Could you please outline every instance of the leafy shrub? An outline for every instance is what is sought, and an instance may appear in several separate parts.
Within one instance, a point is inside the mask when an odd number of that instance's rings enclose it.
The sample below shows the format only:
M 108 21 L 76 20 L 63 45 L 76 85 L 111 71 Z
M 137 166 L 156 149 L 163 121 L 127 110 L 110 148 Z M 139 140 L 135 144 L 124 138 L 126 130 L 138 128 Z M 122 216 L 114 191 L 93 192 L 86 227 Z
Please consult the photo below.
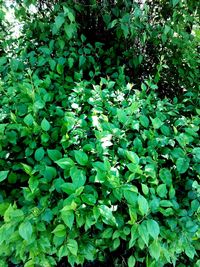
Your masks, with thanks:
M 22 33 L 18 40 L 7 39 L 2 45 L 3 52 L 0 62 L 1 79 L 0 84 L 0 184 L 0 266 L 9 266 L 10 262 L 17 265 L 23 263 L 25 267 L 40 266 L 54 266 L 63 258 L 72 266 L 95 260 L 105 261 L 110 258 L 110 266 L 164 266 L 168 264 L 176 266 L 199 266 L 199 243 L 200 151 L 199 140 L 200 112 L 198 95 L 197 45 L 198 33 L 194 36 L 184 30 L 187 22 L 180 17 L 179 9 L 183 11 L 185 7 L 185 2 L 174 1 L 170 4 L 158 4 L 153 7 L 146 3 L 144 7 L 130 1 L 121 1 L 114 7 L 107 6 L 103 8 L 95 2 L 89 7 L 85 6 L 85 2 L 55 1 L 54 8 L 49 1 L 21 1 L 18 7 L 16 0 L 16 16 L 24 22 Z M 140 62 L 141 50 L 136 38 L 144 38 L 146 32 L 148 41 L 163 47 L 163 54 L 157 53 L 153 56 L 154 49 L 143 53 L 145 63 Z M 175 69 L 174 80 L 180 87 L 184 87 L 182 97 L 160 98 L 161 82 L 171 85 L 170 93 L 174 92 L 172 73 Z M 98 21 L 99 33 L 103 36 L 94 36 L 93 40 L 89 40 L 94 21 Z M 174 32 L 166 27 L 165 23 L 181 29 L 179 33 L 182 37 L 173 37 Z M 135 48 L 138 62 L 125 65 L 126 59 L 133 60 L 131 53 Z M 32 2 L 37 7 L 39 13 L 30 13 L 29 6 Z M 192 4 L 188 4 L 183 16 L 187 17 Z M 133 7 L 135 7 L 133 21 L 128 17 Z M 182 57 L 186 63 L 181 72 Z M 112 36 L 111 40 L 102 40 L 106 36 Z M 154 20 L 158 14 L 159 26 Z M 169 15 L 162 9 L 168 7 Z M 148 65 L 147 72 L 140 72 Z M 131 77 L 131 71 L 135 72 L 135 77 Z M 159 12 L 153 9 L 157 7 L 161 8 Z M 184 73 L 191 72 L 190 78 Z M 191 50 L 196 57 L 191 58 Z M 124 51 L 123 56 L 117 52 Z M 147 20 L 151 14 L 152 20 Z M 164 29 L 164 35 L 160 35 Z

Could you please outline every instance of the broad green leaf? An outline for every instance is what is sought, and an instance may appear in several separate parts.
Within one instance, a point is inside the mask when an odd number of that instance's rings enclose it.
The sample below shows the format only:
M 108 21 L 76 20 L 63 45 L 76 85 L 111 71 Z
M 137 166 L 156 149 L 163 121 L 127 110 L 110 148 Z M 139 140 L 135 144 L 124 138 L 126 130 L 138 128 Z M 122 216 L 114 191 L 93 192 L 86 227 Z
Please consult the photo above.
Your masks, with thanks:
M 69 250 L 73 255 L 77 256 L 78 249 L 78 245 L 77 241 L 73 239 L 69 239 L 67 243 L 67 246 Z
M 142 184 L 142 190 L 145 195 L 148 195 L 149 191 L 149 189 L 147 185 L 146 184 Z
M 70 175 L 72 179 L 73 185 L 77 188 L 78 188 L 84 185 L 86 181 L 86 176 L 83 170 L 81 170 L 76 167 L 72 167 L 70 170 Z
M 135 204 L 137 200 L 137 192 L 134 192 L 130 190 L 124 190 L 124 196 L 127 201 L 130 205 L 133 204 Z
M 135 257 L 134 256 L 130 256 L 128 259 L 128 267 L 134 267 L 136 262 Z
M 97 208 L 99 208 L 100 214 L 101 214 L 103 218 L 103 222 L 109 225 L 116 226 L 116 221 L 115 217 L 114 217 L 111 209 L 105 205 L 101 205 Z
M 191 245 L 190 244 L 186 244 L 185 247 L 185 252 L 188 257 L 192 259 L 193 259 L 195 254 L 196 254 L 195 248 Z
M 87 165 L 88 161 L 88 157 L 86 153 L 85 152 L 76 150 L 75 152 L 74 150 L 75 156 L 75 158 L 78 163 L 83 166 Z
M 31 126 L 33 125 L 34 119 L 32 115 L 30 114 L 29 114 L 25 116 L 24 121 L 26 125 Z
M 158 224 L 155 220 L 151 219 L 148 219 L 147 222 L 147 227 L 149 234 L 150 235 L 155 239 L 157 239 L 160 232 L 160 229 Z
M 189 158 L 181 158 L 177 159 L 176 163 L 177 171 L 181 174 L 185 173 L 187 170 L 188 170 L 190 161 Z
M 145 198 L 141 195 L 139 195 L 138 198 L 138 203 L 139 209 L 142 214 L 142 215 L 146 215 L 148 213 L 149 207 L 148 203 L 146 199 L 147 198 Z
M 61 209 L 61 216 L 65 224 L 66 224 L 71 230 L 73 225 L 74 219 L 74 211 L 72 210 L 64 210 L 62 211 Z
M 70 68 L 72 68 L 74 64 L 74 59 L 72 58 L 68 58 L 69 69 Z
M 60 15 L 55 18 L 55 23 L 57 30 L 59 30 L 61 26 L 62 26 L 65 21 L 65 18 L 62 16 Z
M 56 169 L 55 168 L 50 166 L 46 166 L 45 169 L 44 174 L 44 178 L 45 178 L 49 181 L 50 181 L 56 177 L 57 173 Z
M 166 184 L 162 184 L 158 186 L 156 192 L 157 190 L 157 194 L 162 198 L 165 198 L 167 195 L 167 191 L 168 193 L 166 186 Z
M 156 241 L 155 239 L 149 247 L 149 252 L 152 258 L 155 258 L 158 262 L 158 260 L 160 256 L 160 249 L 161 251 L 160 245 L 157 240 Z
M 58 161 L 61 157 L 62 159 L 62 153 L 58 150 L 49 149 L 48 148 L 47 153 L 49 157 L 52 161 Z
M 43 159 L 45 152 L 43 148 L 44 147 L 39 147 L 41 148 L 38 148 L 35 152 L 34 156 L 36 161 L 41 161 Z
M 7 178 L 9 171 L 0 171 L 0 182 L 1 182 Z
M 164 168 L 159 171 L 159 176 L 163 182 L 164 183 L 169 186 L 172 184 L 172 175 L 170 171 L 169 170 L 169 169 Z
M 83 66 L 84 65 L 86 61 L 86 57 L 82 55 L 81 55 L 79 59 L 79 67 Z
M 174 7 L 178 4 L 180 0 L 172 0 L 173 7 Z
M 49 131 L 50 127 L 51 127 L 49 122 L 47 122 L 49 121 L 45 119 L 47 118 L 44 118 L 41 123 L 41 128 L 45 131 Z
M 64 237 L 66 234 L 66 229 L 65 225 L 61 224 L 58 224 L 54 230 L 51 232 L 54 233 L 55 236 L 60 237 Z
M 151 119 L 153 126 L 154 129 L 159 129 L 163 124 L 163 122 L 158 118 L 156 118 L 152 119 L 151 117 Z
M 31 238 L 33 231 L 33 229 L 31 223 L 28 221 L 21 223 L 19 227 L 19 233 L 21 237 L 27 241 L 29 241 Z
M 144 222 L 141 222 L 143 223 L 139 224 L 138 228 L 138 232 L 140 236 L 146 245 L 148 246 L 149 238 L 149 234 L 146 226 Z
M 68 255 L 68 252 L 67 245 L 62 245 L 59 250 L 58 253 L 59 260 L 64 257 Z
M 141 125 L 146 128 L 148 128 L 149 124 L 149 120 L 147 116 L 143 115 L 142 116 L 141 115 L 139 119 L 141 124 Z
M 54 162 L 59 165 L 57 166 L 59 166 L 63 169 L 69 169 L 74 166 L 74 164 L 73 160 L 72 160 L 69 158 L 62 158 Z
M 58 74 L 62 74 L 64 72 L 64 68 L 62 64 L 57 64 L 56 71 L 57 69 Z
M 126 151 L 126 155 L 129 160 L 133 162 L 131 163 L 138 164 L 139 164 L 139 158 L 135 152 L 130 151 Z

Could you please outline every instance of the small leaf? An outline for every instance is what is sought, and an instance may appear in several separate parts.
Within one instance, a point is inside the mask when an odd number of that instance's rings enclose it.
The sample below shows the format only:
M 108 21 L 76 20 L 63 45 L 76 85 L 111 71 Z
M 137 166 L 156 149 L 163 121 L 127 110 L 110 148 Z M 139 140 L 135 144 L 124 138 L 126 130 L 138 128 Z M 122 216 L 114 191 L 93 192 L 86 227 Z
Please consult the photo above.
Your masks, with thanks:
M 144 215 L 148 213 L 148 211 L 149 208 L 147 200 L 141 195 L 139 195 L 138 200 L 139 209 L 143 216 Z
M 79 59 L 79 68 L 80 66 L 81 68 L 82 64 L 83 66 L 86 61 L 86 57 L 82 55 L 81 55 Z
M 150 235 L 155 239 L 157 239 L 160 232 L 160 229 L 158 224 L 155 220 L 151 219 L 150 219 L 148 220 L 147 221 L 147 228 Z
M 69 68 L 72 68 L 74 63 L 74 59 L 72 58 L 68 58 L 68 62 Z
M 138 227 L 138 232 L 140 236 L 147 246 L 148 246 L 149 239 L 149 235 L 148 231 L 144 222 L 142 222 Z
M 167 191 L 166 184 L 162 184 L 158 186 L 156 192 L 157 190 L 157 194 L 162 198 L 165 198 L 167 194 Z
M 151 119 L 153 126 L 154 129 L 159 129 L 163 124 L 163 123 L 160 119 L 156 117 L 157 118 L 152 119 L 151 117 Z
M 44 131 L 48 131 L 50 128 L 50 122 L 49 124 L 48 120 L 45 119 L 47 118 L 44 118 L 41 123 L 41 127 Z
M 73 239 L 69 239 L 67 243 L 67 246 L 70 252 L 75 256 L 77 256 L 78 249 L 78 245 L 77 241 Z
M 62 156 L 61 152 L 58 150 L 48 149 L 47 152 L 48 155 L 51 160 L 55 161 L 59 160 Z
M 84 171 L 82 170 L 80 170 L 76 167 L 72 167 L 70 170 L 70 174 L 72 179 L 73 185 L 77 188 L 78 188 L 84 185 L 86 181 L 86 177 Z
M 65 21 L 65 18 L 62 16 L 57 16 L 55 19 L 55 24 L 58 31 L 62 25 Z
M 6 179 L 8 175 L 9 171 L 0 171 L 0 182 Z
M 136 261 L 134 257 L 135 256 L 130 256 L 128 259 L 128 267 L 134 267 L 135 265 Z
M 176 162 L 177 171 L 181 174 L 185 173 L 189 167 L 190 160 L 187 158 L 179 158 Z
M 31 237 L 33 231 L 31 223 L 28 221 L 26 222 L 24 222 L 20 224 L 19 229 L 19 233 L 21 237 L 27 241 L 29 241 Z
M 88 161 L 88 157 L 86 153 L 85 152 L 76 150 L 74 153 L 75 153 L 75 158 L 78 163 L 83 166 L 87 165 Z
M 179 0 L 172 0 L 173 7 L 175 7 L 179 2 Z
M 149 120 L 147 116 L 143 115 L 142 116 L 141 115 L 139 119 L 141 124 L 141 125 L 146 128 L 148 128 L 149 124 Z
M 72 210 L 64 210 L 62 211 L 61 209 L 61 216 L 64 222 L 69 228 L 70 229 L 72 228 L 74 220 L 74 211 Z
M 149 252 L 152 258 L 156 258 L 154 259 L 158 260 L 160 256 L 160 245 L 157 240 L 152 241 L 154 242 L 149 246 Z
M 169 186 L 172 184 L 172 177 L 171 173 L 168 169 L 164 168 L 160 170 L 159 175 L 159 176 L 163 182 L 164 183 Z
M 129 160 L 133 162 L 131 163 L 138 164 L 139 164 L 139 158 L 135 152 L 130 151 L 126 151 L 126 155 Z
M 24 121 L 26 125 L 31 126 L 33 125 L 34 120 L 32 115 L 31 114 L 27 114 L 29 115 L 25 116 Z
M 59 166 L 63 169 L 70 169 L 73 165 L 74 167 L 74 161 L 69 158 L 62 158 L 54 162 L 59 165 L 57 166 Z
M 55 234 L 55 236 L 60 237 L 64 237 L 66 234 L 66 227 L 62 224 L 58 224 L 60 225 L 55 226 L 57 227 L 51 232 Z
M 35 152 L 34 156 L 36 161 L 41 161 L 43 159 L 45 151 L 44 151 L 43 147 L 39 147 L 41 148 L 38 148 Z

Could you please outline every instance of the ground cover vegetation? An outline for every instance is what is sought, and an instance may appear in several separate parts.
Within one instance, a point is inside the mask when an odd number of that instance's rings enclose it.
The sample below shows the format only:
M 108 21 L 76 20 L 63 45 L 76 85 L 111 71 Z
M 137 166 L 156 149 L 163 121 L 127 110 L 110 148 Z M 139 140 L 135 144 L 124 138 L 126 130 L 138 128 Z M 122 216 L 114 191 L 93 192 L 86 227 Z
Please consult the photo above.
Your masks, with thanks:
M 7 1 L 0 0 L 0 186 L 0 266 L 48 267 L 57 266 L 101 266 L 116 266 L 123 267 L 144 266 L 153 267 L 172 266 L 185 267 L 192 266 L 199 267 L 200 233 L 199 223 L 200 219 L 200 154 L 199 129 L 200 125 L 199 86 L 199 1 L 191 0 L 120 1 L 108 0 L 70 0 L 64 1 L 30 0 L 10 1 L 10 8 L 14 10 L 16 19 L 21 26 L 19 36 L 13 35 L 13 24 L 6 19 Z

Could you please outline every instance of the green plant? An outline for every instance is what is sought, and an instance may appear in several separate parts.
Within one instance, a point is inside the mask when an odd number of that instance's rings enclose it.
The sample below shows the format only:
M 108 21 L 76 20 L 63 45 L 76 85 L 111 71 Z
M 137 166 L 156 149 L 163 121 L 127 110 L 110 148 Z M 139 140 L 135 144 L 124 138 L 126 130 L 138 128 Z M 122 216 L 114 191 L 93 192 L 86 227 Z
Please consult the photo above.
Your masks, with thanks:
M 62 259 L 74 266 L 98 259 L 102 261 L 108 260 L 110 266 L 126 266 L 131 267 L 138 264 L 149 266 L 164 266 L 168 264 L 176 266 L 199 266 L 199 205 L 200 189 L 199 178 L 200 168 L 199 117 L 200 113 L 198 93 L 198 56 L 197 51 L 198 31 L 193 35 L 186 26 L 197 22 L 196 8 L 189 4 L 187 10 L 185 1 L 160 2 L 150 7 L 148 1 L 143 5 L 130 1 L 119 1 L 114 7 L 112 1 L 91 1 L 88 7 L 85 2 L 73 1 L 15 1 L 15 16 L 24 23 L 21 35 L 14 43 L 11 38 L 3 44 L 7 49 L 0 59 L 0 104 L 0 243 L 0 265 L 22 264 L 26 267 L 39 266 L 55 266 Z M 164 98 L 175 90 L 176 85 L 184 88 L 179 90 L 178 97 Z M 30 4 L 34 4 L 38 12 L 31 11 Z M 98 29 L 93 38 L 88 37 Z M 169 86 L 164 91 L 162 84 Z M 168 78 L 174 72 L 174 79 Z M 189 12 L 195 15 L 189 18 Z M 162 53 L 155 47 L 161 47 Z M 184 68 L 180 67 L 184 60 Z

